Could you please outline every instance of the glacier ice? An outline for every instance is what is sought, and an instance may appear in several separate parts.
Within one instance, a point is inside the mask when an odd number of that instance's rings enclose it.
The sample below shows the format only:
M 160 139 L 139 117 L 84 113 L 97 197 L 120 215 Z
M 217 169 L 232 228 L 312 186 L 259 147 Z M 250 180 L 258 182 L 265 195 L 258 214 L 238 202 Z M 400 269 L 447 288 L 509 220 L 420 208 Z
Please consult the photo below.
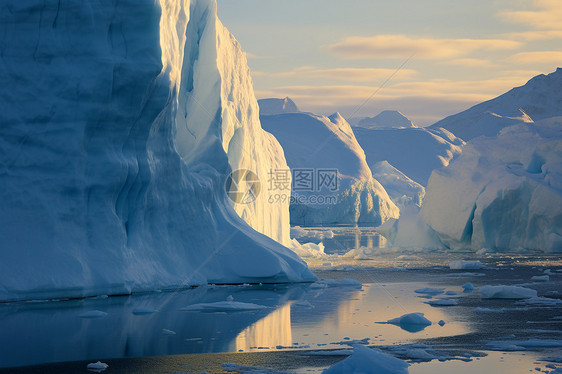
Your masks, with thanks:
M 451 247 L 469 247 L 473 249 L 488 248 L 492 250 L 541 250 L 549 252 L 562 252 L 562 118 L 557 117 L 528 124 L 516 125 L 503 129 L 496 138 L 480 137 L 466 144 L 461 156 L 448 167 L 434 171 L 430 179 L 420 214 L 423 219 L 439 236 L 442 241 Z
M 399 210 L 378 181 L 374 179 L 366 161 L 364 152 L 359 145 L 349 124 L 340 114 L 336 113 L 329 117 L 307 113 L 285 113 L 274 115 L 261 115 L 261 121 L 264 129 L 272 133 L 283 146 L 288 165 L 294 173 L 300 170 L 307 170 L 316 173 L 320 170 L 336 170 L 338 181 L 337 188 L 320 187 L 316 178 L 316 184 L 310 184 L 310 189 L 293 189 L 291 208 L 291 223 L 295 225 L 344 224 L 364 224 L 379 225 L 391 218 L 398 218 Z
M 269 169 L 287 166 L 279 143 L 259 126 L 259 112 L 244 54 L 231 34 L 217 21 L 215 0 L 154 1 L 125 1 L 92 5 L 78 0 L 63 3 L 9 0 L 0 6 L 0 27 L 2 33 L 0 77 L 4 83 L 0 89 L 0 186 L 0 300 L 116 294 L 213 282 L 283 282 L 315 279 L 304 263 L 281 243 L 289 244 L 289 204 L 269 204 L 265 193 L 250 205 L 234 205 L 228 200 L 224 186 L 229 171 L 242 168 L 253 170 L 264 180 Z
M 558 116 L 562 116 L 562 108 L 560 104 L 562 100 L 562 69 L 558 67 L 556 71 L 547 75 L 541 74 L 534 77 L 521 87 L 516 87 L 505 93 L 493 99 L 474 106 L 460 113 L 442 119 L 428 128 L 434 129 L 445 128 L 464 140 L 468 141 L 479 136 L 496 136 L 503 128 L 522 123 L 528 123 Z
M 421 185 L 411 179 L 399 170 L 386 161 L 381 161 L 371 165 L 371 168 L 373 176 L 384 188 L 394 203 L 402 210 L 407 207 L 412 205 L 419 208 L 422 204 L 423 199 L 425 195 L 425 188 Z

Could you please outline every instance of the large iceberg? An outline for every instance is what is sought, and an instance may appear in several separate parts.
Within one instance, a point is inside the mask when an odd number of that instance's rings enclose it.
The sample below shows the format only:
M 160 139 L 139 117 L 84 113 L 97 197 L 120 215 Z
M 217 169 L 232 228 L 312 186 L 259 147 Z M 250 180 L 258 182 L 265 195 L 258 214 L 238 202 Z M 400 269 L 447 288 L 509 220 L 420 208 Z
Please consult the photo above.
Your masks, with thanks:
M 368 165 L 372 166 L 381 161 L 386 161 L 410 178 L 425 187 L 433 170 L 447 165 L 462 152 L 463 141 L 445 129 L 431 129 L 410 127 L 402 128 L 369 129 L 355 126 L 353 130 L 358 141 L 366 154 Z
M 475 249 L 487 248 L 494 250 L 514 249 L 519 250 L 531 249 L 552 252 L 562 252 L 562 116 L 537 122 L 533 124 L 522 124 L 504 128 L 496 138 L 482 137 L 470 141 L 465 147 L 462 155 L 446 168 L 434 171 L 430 179 L 420 214 L 423 219 L 439 236 L 442 242 L 451 247 L 471 247 Z
M 340 224 L 367 224 L 377 226 L 392 218 L 399 217 L 399 210 L 378 181 L 374 179 L 365 158 L 365 154 L 359 145 L 350 126 L 338 112 L 329 117 L 307 113 L 286 113 L 274 115 L 261 115 L 262 126 L 277 138 L 283 147 L 287 161 L 292 171 L 294 181 L 291 199 L 291 223 L 297 225 Z M 325 179 L 336 183 L 322 184 L 322 175 L 335 178 Z M 307 180 L 299 177 L 309 177 Z
M 513 89 L 493 99 L 474 106 L 467 110 L 445 118 L 429 127 L 433 129 L 445 128 L 466 141 L 479 136 L 496 136 L 503 128 L 522 123 L 528 123 L 557 116 L 562 116 L 562 89 L 562 68 L 558 68 L 555 72 L 547 75 L 541 74 L 532 78 L 524 85 Z
M 373 117 L 366 117 L 357 122 L 357 126 L 360 127 L 375 129 L 379 128 L 407 128 L 416 127 L 412 121 L 410 120 L 400 112 L 395 110 L 386 110 Z
M 112 3 L 20 1 L 10 0 L 0 6 L 0 29 L 2 33 L 0 76 L 3 84 L 0 90 L 0 237 L 0 300 L 116 294 L 143 290 L 201 284 L 207 282 L 279 282 L 312 280 L 314 276 L 297 256 L 278 242 L 289 243 L 289 203 L 269 203 L 265 192 L 246 204 L 235 204 L 228 200 L 225 184 L 230 170 L 249 169 L 265 181 L 268 170 L 286 167 L 283 151 L 275 139 L 260 128 L 259 111 L 244 54 L 231 34 L 217 21 L 215 0 L 153 1 L 130 0 Z

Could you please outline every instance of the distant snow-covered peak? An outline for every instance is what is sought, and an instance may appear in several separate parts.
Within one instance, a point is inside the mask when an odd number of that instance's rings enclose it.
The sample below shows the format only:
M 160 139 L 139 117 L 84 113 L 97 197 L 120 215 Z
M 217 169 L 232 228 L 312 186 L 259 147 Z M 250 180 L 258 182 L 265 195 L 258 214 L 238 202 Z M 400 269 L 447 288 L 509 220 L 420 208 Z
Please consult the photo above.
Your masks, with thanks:
M 462 112 L 445 118 L 430 126 L 430 128 L 445 128 L 464 140 L 468 141 L 479 136 L 497 136 L 503 128 L 521 123 L 528 123 L 562 115 L 562 69 L 557 67 L 557 70 L 547 75 L 543 74 L 538 75 L 529 80 L 525 85 L 515 88 L 493 99 L 476 105 Z
M 300 111 L 294 101 L 288 97 L 283 98 L 269 98 L 258 100 L 258 104 L 260 109 L 260 115 L 273 115 L 285 113 L 295 113 Z
M 385 110 L 380 113 L 376 116 L 372 117 L 367 117 L 358 122 L 357 126 L 361 127 L 374 129 L 379 128 L 407 128 L 416 127 L 411 120 L 410 120 L 400 112 L 396 110 Z

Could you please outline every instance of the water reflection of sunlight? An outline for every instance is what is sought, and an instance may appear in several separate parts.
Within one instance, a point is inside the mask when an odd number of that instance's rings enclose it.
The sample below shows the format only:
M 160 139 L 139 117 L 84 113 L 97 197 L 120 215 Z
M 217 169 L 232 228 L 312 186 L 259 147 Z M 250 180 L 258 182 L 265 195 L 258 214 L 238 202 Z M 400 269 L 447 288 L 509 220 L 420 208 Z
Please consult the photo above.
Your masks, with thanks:
M 291 317 L 291 303 L 286 303 L 260 320 L 256 322 L 239 333 L 235 340 L 236 350 L 250 351 L 265 347 L 274 348 L 277 346 L 291 346 L 292 342 Z

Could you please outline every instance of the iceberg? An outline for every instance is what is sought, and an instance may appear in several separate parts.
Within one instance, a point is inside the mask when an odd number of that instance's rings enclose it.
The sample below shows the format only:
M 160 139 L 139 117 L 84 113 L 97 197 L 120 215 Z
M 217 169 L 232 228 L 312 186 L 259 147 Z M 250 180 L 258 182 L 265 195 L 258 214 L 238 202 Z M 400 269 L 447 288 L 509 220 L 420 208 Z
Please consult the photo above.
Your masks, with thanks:
M 262 99 L 258 100 L 259 110 L 260 115 L 272 115 L 286 113 L 295 113 L 300 111 L 294 101 L 288 97 L 283 98 L 285 99 L 274 98 L 270 98 Z
M 420 214 L 423 219 L 448 247 L 469 247 L 475 250 L 486 248 L 493 250 L 541 250 L 547 252 L 562 252 L 562 118 L 558 117 L 529 124 L 520 124 L 503 129 L 496 138 L 482 137 L 473 140 L 466 145 L 461 156 L 448 167 L 434 171 L 430 179 Z
M 421 185 L 411 179 L 399 170 L 386 161 L 381 161 L 371 165 L 371 168 L 373 176 L 384 188 L 394 203 L 402 210 L 410 206 L 421 207 L 423 199 L 425 195 L 425 188 Z
M 400 112 L 395 110 L 386 110 L 373 117 L 368 117 L 364 118 L 357 122 L 357 126 L 370 129 L 383 128 L 409 128 L 416 127 L 412 121 L 410 120 Z
M 302 112 L 260 116 L 263 128 L 273 134 L 283 147 L 287 161 L 293 175 L 293 191 L 276 191 L 290 196 L 291 224 L 305 226 L 328 224 L 366 224 L 377 226 L 392 218 L 399 217 L 399 210 L 380 183 L 374 178 L 365 158 L 365 154 L 358 143 L 350 126 L 340 114 L 336 113 L 329 117 Z M 322 183 L 322 175 L 326 176 L 326 181 L 331 179 L 334 183 Z
M 426 186 L 431 173 L 435 169 L 447 166 L 450 162 L 461 154 L 464 142 L 448 131 L 443 129 L 409 128 L 396 128 L 370 129 L 359 127 L 352 127 L 358 142 L 365 152 L 368 165 L 374 170 L 376 164 L 382 161 L 386 161 L 409 178 L 422 186 Z
M 260 127 L 259 113 L 245 56 L 236 40 L 217 19 L 215 0 L 137 2 L 132 0 L 93 6 L 78 0 L 61 3 L 10 0 L 0 8 L 1 28 L 3 34 L 0 99 L 0 186 L 0 301 L 113 294 L 210 283 L 311 281 L 315 278 L 301 259 L 281 244 L 290 244 L 288 202 L 270 203 L 265 192 L 246 204 L 230 202 L 225 186 L 231 170 L 248 169 L 265 182 L 268 170 L 287 166 L 279 143 Z
M 442 119 L 428 128 L 433 129 L 444 128 L 466 141 L 470 140 L 479 136 L 487 136 L 492 137 L 498 135 L 503 128 L 518 124 L 527 123 L 554 117 L 562 116 L 562 108 L 560 104 L 562 97 L 562 92 L 560 88 L 562 84 L 562 69 L 558 67 L 556 71 L 547 75 L 541 74 L 534 77 L 521 87 L 516 87 L 505 93 L 493 99 L 474 106 L 460 113 Z

